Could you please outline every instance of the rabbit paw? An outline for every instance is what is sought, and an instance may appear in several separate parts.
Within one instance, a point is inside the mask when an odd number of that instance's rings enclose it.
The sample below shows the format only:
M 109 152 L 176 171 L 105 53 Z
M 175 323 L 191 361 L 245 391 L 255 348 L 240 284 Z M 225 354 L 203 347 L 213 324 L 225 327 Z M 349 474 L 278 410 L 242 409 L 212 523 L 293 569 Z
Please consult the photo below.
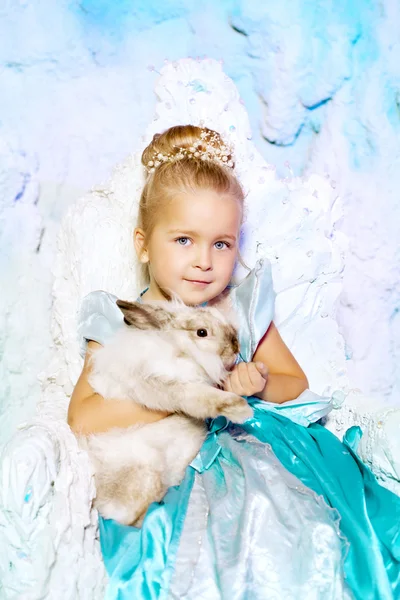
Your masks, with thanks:
M 234 423 L 243 423 L 253 416 L 253 410 L 244 398 L 233 393 L 229 392 L 222 392 L 223 396 L 218 404 L 217 409 L 218 415 L 224 416 Z

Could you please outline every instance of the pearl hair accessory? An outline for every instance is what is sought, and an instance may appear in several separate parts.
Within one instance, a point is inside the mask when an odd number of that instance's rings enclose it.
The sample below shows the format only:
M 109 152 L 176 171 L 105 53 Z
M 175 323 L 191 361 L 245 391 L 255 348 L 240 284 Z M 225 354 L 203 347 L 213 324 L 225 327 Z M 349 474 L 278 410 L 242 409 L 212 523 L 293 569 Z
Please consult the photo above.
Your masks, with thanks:
M 221 137 L 217 134 L 202 130 L 199 140 L 195 141 L 189 148 L 184 148 L 180 147 L 178 153 L 165 155 L 161 153 L 156 153 L 152 159 L 147 163 L 146 168 L 149 173 L 153 173 L 158 166 L 165 162 L 175 162 L 182 159 L 186 156 L 192 158 L 204 160 L 212 160 L 226 167 L 234 169 L 233 148 L 224 142 L 220 144 Z

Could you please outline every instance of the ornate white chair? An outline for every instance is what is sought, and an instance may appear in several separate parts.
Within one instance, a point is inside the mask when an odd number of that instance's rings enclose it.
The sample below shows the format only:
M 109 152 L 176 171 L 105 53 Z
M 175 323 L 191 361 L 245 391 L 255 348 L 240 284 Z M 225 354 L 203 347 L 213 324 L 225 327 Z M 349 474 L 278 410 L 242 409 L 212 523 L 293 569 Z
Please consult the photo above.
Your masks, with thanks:
M 0 463 L 0 598 L 6 600 L 103 599 L 106 576 L 100 553 L 96 511 L 90 507 L 95 492 L 91 468 L 86 454 L 80 451 L 66 421 L 69 399 L 82 366 L 77 335 L 77 315 L 82 298 L 92 290 L 104 289 L 126 299 L 135 299 L 138 293 L 132 235 L 140 192 L 144 180 L 139 151 L 117 167 L 107 185 L 96 188 L 69 208 L 61 226 L 54 275 L 52 318 L 53 356 L 46 372 L 41 375 L 42 393 L 35 418 L 15 434 L 3 450 Z M 273 167 L 267 164 L 253 145 L 247 116 L 235 86 L 216 61 L 184 59 L 164 66 L 156 88 L 158 99 L 155 118 L 143 139 L 143 148 L 155 133 L 175 124 L 204 124 L 221 132 L 236 148 L 237 173 L 247 193 L 247 212 L 242 241 L 242 256 L 251 267 L 259 256 L 266 256 L 272 263 L 274 286 L 277 293 L 275 322 L 281 334 L 307 374 L 311 390 L 325 396 L 335 394 L 337 407 L 328 418 L 326 426 L 340 437 L 348 426 L 360 424 L 364 432 L 359 449 L 360 455 L 385 486 L 400 494 L 400 450 L 397 439 L 400 411 L 382 406 L 348 386 L 345 350 L 335 319 L 335 303 L 340 293 L 346 240 L 334 227 L 340 215 L 340 200 L 328 181 L 319 177 L 277 179 Z M 235 276 L 240 279 L 247 272 L 240 266 Z

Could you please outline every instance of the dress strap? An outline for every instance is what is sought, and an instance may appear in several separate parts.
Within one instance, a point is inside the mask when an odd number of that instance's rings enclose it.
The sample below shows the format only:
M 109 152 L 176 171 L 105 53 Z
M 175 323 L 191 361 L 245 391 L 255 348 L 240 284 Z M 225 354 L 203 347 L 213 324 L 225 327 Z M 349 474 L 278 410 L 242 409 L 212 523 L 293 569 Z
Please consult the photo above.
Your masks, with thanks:
M 141 299 L 144 294 L 148 291 L 149 287 L 147 287 L 141 292 L 140 293 L 140 294 L 137 300 L 137 302 L 140 302 L 141 304 L 142 300 Z
M 239 335 L 241 354 L 242 359 L 246 362 L 250 362 L 256 350 L 259 343 L 273 320 L 276 294 L 273 288 L 271 265 L 267 259 L 259 259 L 255 266 L 239 284 L 233 287 L 229 294 L 239 320 Z

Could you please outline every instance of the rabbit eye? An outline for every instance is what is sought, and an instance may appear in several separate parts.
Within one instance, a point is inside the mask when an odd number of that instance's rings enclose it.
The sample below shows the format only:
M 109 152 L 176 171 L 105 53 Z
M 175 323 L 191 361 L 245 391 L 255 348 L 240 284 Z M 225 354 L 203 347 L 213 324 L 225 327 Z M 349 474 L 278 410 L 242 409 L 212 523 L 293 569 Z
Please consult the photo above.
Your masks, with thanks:
M 197 336 L 200 337 L 205 337 L 209 334 L 208 333 L 206 329 L 198 329 L 197 332 Z

